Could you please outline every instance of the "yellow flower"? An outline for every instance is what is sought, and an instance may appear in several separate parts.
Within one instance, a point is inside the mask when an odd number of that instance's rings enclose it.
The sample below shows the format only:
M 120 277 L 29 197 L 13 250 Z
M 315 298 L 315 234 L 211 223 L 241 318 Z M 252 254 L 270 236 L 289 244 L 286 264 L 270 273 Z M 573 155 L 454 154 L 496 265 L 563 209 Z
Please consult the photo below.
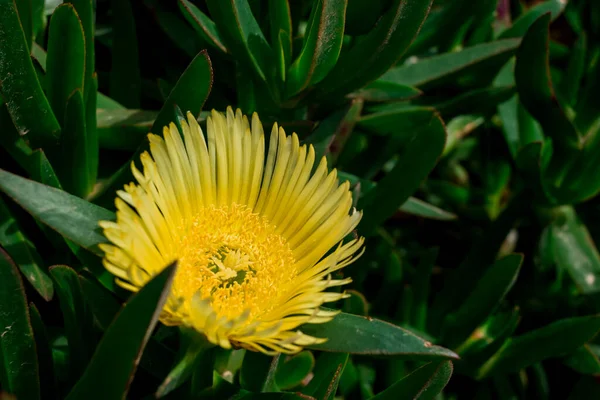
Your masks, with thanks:
M 358 258 L 364 238 L 347 238 L 359 222 L 362 214 L 353 209 L 349 182 L 338 183 L 336 170 L 328 172 L 325 156 L 314 171 L 315 153 L 312 146 L 300 145 L 297 135 L 288 136 L 275 124 L 272 129 L 267 154 L 263 129 L 257 114 L 253 115 L 251 124 L 241 111 L 228 108 L 226 115 L 213 111 L 207 122 L 207 139 L 191 114 L 181 124 L 182 132 L 172 123 L 164 129 L 163 138 L 149 133 L 150 151 L 141 155 L 143 174 L 132 164 L 133 174 L 138 183 L 131 183 L 118 192 L 116 222 L 102 221 L 100 225 L 110 243 L 102 245 L 105 267 L 116 276 L 117 283 L 128 290 L 137 291 L 172 261 L 178 260 L 178 268 L 168 300 L 161 314 L 161 321 L 167 325 L 186 325 L 202 333 L 213 343 L 229 349 L 232 345 L 267 353 L 294 353 L 309 345 L 326 341 L 302 333 L 298 328 L 301 324 L 328 322 L 337 313 L 319 308 L 323 303 L 336 301 L 347 296 L 325 289 L 349 283 L 351 279 L 332 279 L 331 274 Z

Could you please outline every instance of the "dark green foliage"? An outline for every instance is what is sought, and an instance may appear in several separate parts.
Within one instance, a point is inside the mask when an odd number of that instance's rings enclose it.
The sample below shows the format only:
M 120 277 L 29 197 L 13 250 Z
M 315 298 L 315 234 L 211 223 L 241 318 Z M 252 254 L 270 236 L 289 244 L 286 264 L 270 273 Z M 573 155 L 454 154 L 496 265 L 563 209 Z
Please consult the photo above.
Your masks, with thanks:
M 600 257 L 596 244 L 600 236 L 600 2 L 585 0 L 79 0 L 0 0 L 0 390 L 23 399 L 328 399 L 591 399 L 600 397 Z M 99 244 L 106 241 L 97 221 L 115 219 L 114 192 L 133 179 L 130 167 L 148 147 L 147 133 L 162 134 L 162 128 L 190 111 L 203 124 L 210 109 L 224 110 L 228 105 L 259 114 L 267 132 L 274 121 L 316 149 L 351 187 L 354 206 L 364 214 L 356 233 L 367 238 L 365 255 L 332 278 L 353 277 L 344 300 L 326 306 L 343 311 L 330 322 L 300 327 L 305 333 L 330 339 L 293 355 L 268 356 L 240 349 L 211 348 L 198 332 L 156 324 L 177 267 L 169 267 L 134 295 L 119 289 L 101 263 Z

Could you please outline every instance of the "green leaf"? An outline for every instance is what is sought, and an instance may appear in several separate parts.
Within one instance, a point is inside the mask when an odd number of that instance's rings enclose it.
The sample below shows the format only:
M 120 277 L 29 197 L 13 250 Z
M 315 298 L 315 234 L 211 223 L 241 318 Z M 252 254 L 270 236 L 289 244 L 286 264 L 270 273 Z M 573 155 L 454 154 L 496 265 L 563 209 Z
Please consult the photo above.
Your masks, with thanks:
M 271 42 L 278 67 L 277 69 L 281 82 L 285 81 L 287 77 L 287 71 L 291 63 L 292 51 L 292 31 L 293 31 L 291 18 L 290 5 L 288 0 L 269 0 L 268 4 L 268 8 L 270 23 L 270 30 Z
M 380 76 L 399 60 L 419 31 L 429 11 L 433 0 L 393 0 L 388 10 L 381 17 L 373 29 L 351 48 L 347 52 L 342 52 L 335 67 L 331 70 L 325 79 L 319 83 L 314 94 L 311 98 L 324 103 L 327 99 L 338 98 L 361 87 Z
M 85 139 L 86 146 L 85 148 L 88 159 L 81 165 L 87 165 L 88 180 L 88 194 L 93 190 L 98 176 L 99 164 L 99 144 L 96 115 L 97 111 L 98 89 L 98 76 L 94 72 L 88 89 L 87 100 L 85 103 L 85 118 L 86 122 Z
M 21 272 L 37 292 L 47 301 L 51 301 L 54 291 L 52 281 L 46 272 L 42 267 L 43 263 L 33 244 L 25 237 L 17 222 L 12 216 L 1 197 L 0 199 L 0 244 L 11 257 L 19 268 Z
M 476 284 L 469 292 L 469 296 L 457 310 L 446 317 L 444 334 L 441 340 L 445 345 L 453 348 L 468 337 L 488 316 L 492 315 L 515 283 L 523 261 L 523 255 L 513 254 L 500 259 L 490 267 Z
M 359 207 L 365 213 L 358 230 L 363 234 L 368 235 L 373 233 L 375 229 L 397 210 L 418 188 L 420 184 L 434 167 L 444 148 L 446 135 L 443 123 L 439 117 L 435 116 L 429 123 L 414 130 L 407 135 L 408 139 L 402 150 L 398 155 L 398 161 L 390 172 L 378 183 L 376 188 L 363 197 L 359 202 Z
M 409 100 L 419 96 L 423 93 L 420 90 L 411 86 L 400 84 L 394 82 L 386 81 L 380 79 L 366 85 L 366 86 L 351 94 L 350 97 L 357 98 L 361 98 L 365 101 L 376 102 L 381 102 L 396 101 Z
M 9 47 L 4 45 L 0 54 L 0 92 L 5 100 L 13 123 L 20 135 L 26 135 L 34 148 L 46 144 L 53 144 L 59 136 L 60 127 L 37 78 L 29 52 L 25 36 L 18 17 L 14 1 L 8 0 L 0 0 L 0 43 L 10 43 Z
M 100 255 L 102 254 L 97 245 L 106 241 L 98 225 L 98 221 L 105 220 L 114 220 L 114 214 L 109 211 L 63 191 L 23 178 L 0 169 L 0 189 L 33 216 L 59 233 L 66 238 L 86 249 Z
M 181 76 L 165 102 L 154 122 L 151 131 L 156 134 L 162 133 L 163 127 L 168 126 L 170 122 L 177 122 L 176 107 L 184 111 L 188 111 L 197 116 L 200 112 L 211 90 L 213 79 L 212 65 L 206 51 L 204 49 L 193 59 Z M 113 206 L 116 190 L 120 190 L 123 186 L 133 180 L 131 169 L 131 161 L 139 162 L 139 155 L 149 147 L 146 140 L 138 149 L 130 161 L 125 164 L 112 176 L 102 191 L 96 194 L 95 202 L 108 207 Z
M 484 275 L 485 269 L 481 267 L 490 265 L 494 262 L 503 242 L 517 220 L 522 214 L 529 200 L 522 192 L 517 192 L 502 213 L 481 233 L 475 239 L 467 255 L 458 268 L 453 271 L 452 275 L 444 280 L 443 289 L 438 292 L 433 304 L 431 321 L 438 326 L 448 312 L 456 308 L 465 301 L 470 293 L 470 288 Z
M 211 15 L 215 21 L 219 32 L 227 48 L 235 58 L 252 67 L 253 70 L 262 81 L 266 82 L 274 71 L 272 51 L 263 34 L 258 23 L 252 13 L 248 0 L 234 0 L 225 2 L 220 0 L 207 0 L 206 3 Z
M 106 331 L 121 308 L 121 304 L 117 300 L 112 293 L 98 284 L 95 279 L 90 279 L 86 276 L 80 275 L 79 278 L 84 296 L 95 318 L 97 325 L 102 331 Z M 155 340 L 151 338 L 148 343 L 140 361 L 140 366 L 157 378 L 162 380 L 170 372 L 170 368 L 173 364 L 174 354 L 171 350 Z
M 2 337 L 0 341 L 0 381 L 3 391 L 13 394 L 21 399 L 40 399 L 39 370 L 35 343 L 28 310 L 25 292 L 21 278 L 15 264 L 4 250 L 0 247 L 0 282 L 2 282 L 2 290 L 0 290 L 0 329 Z
M 287 74 L 286 89 L 287 96 L 292 96 L 302 91 L 310 85 L 320 82 L 335 66 L 341 51 L 344 33 L 345 17 L 347 0 L 317 0 L 313 5 L 303 46 L 299 56 L 291 66 Z
M 554 210 L 554 219 L 542 234 L 542 240 L 544 245 L 541 249 L 555 262 L 557 267 L 569 274 L 581 292 L 585 294 L 600 292 L 600 255 L 587 229 L 571 206 L 564 206 Z
M 380 80 L 417 87 L 421 89 L 428 89 L 449 82 L 461 84 L 462 83 L 471 85 L 483 81 L 490 80 L 501 66 L 512 56 L 519 45 L 520 39 L 508 39 L 478 45 L 455 52 L 451 52 L 422 59 L 414 63 L 392 68 L 382 76 Z M 468 75 L 475 73 L 475 77 Z
M 64 3 L 57 7 L 52 16 L 48 36 L 48 45 L 46 75 L 46 90 L 50 104 L 62 127 L 65 128 L 67 102 L 75 90 L 84 90 L 85 67 L 86 56 L 85 51 L 85 38 L 82 25 L 74 6 L 68 3 Z
M 80 282 L 77 273 L 68 266 L 58 265 L 50 268 L 50 272 L 55 282 L 57 295 L 59 299 L 69 348 L 69 364 L 71 368 L 71 377 L 78 378 L 85 368 L 91 354 L 91 349 L 88 342 L 92 335 L 92 316 L 89 311 L 87 303 L 83 295 Z
M 110 2 L 113 16 L 113 30 L 112 63 L 110 73 L 110 96 L 114 99 L 128 108 L 139 108 L 140 102 L 141 81 L 136 31 L 136 25 L 132 8 L 129 0 L 114 0 Z
M 90 164 L 95 155 L 88 154 L 89 147 L 86 126 L 85 109 L 82 90 L 76 89 L 68 99 L 65 114 L 65 118 L 61 140 L 61 151 L 60 162 L 56 162 L 61 182 L 64 190 L 79 197 L 83 197 L 89 193 L 92 189 L 93 184 L 90 180 Z
M 318 124 L 316 128 L 305 141 L 305 142 L 313 145 L 315 150 L 315 159 L 319 160 L 322 156 L 328 156 L 328 160 L 332 165 L 336 162 L 342 150 L 353 130 L 363 108 L 363 102 L 357 98 L 351 102 L 348 106 L 333 113 Z
M 275 375 L 276 385 L 283 390 L 287 390 L 301 385 L 303 381 L 312 371 L 315 365 L 315 359 L 313 355 L 310 351 L 302 351 L 302 352 L 280 359 Z
M 34 303 L 30 303 L 29 307 L 31 323 L 34 336 L 38 362 L 40 371 L 43 371 L 40 375 L 40 389 L 41 393 L 44 393 L 44 398 L 55 399 L 57 394 L 56 385 L 56 378 L 54 372 L 54 368 L 51 350 L 46 328 L 39 312 Z
M 600 346 L 595 344 L 585 344 L 567 357 L 564 360 L 565 365 L 582 374 L 591 375 L 596 375 L 600 374 Z
M 179 0 L 178 4 L 181 11 L 185 18 L 201 37 L 203 39 L 209 44 L 225 53 L 229 52 L 223 43 L 223 42 L 217 29 L 216 24 L 197 7 L 188 0 Z
M 523 39 L 517 53 L 517 59 L 515 69 L 515 78 L 520 99 L 531 115 L 537 119 L 543 128 L 546 135 L 551 137 L 555 146 L 555 153 L 559 150 L 566 152 L 572 149 L 577 149 L 581 146 L 579 134 L 565 114 L 556 97 L 552 86 L 550 74 L 548 54 L 550 14 L 546 14 L 536 21 L 531 27 Z M 559 159 L 558 163 L 564 164 L 565 160 Z M 565 166 L 558 166 L 561 170 Z
M 478 375 L 479 379 L 495 374 L 517 371 L 539 361 L 549 358 L 562 356 L 575 350 L 593 338 L 600 329 L 600 316 L 587 316 L 560 320 L 544 327 L 510 339 L 480 368 Z
M 88 400 L 125 398 L 143 350 L 158 320 L 159 315 L 168 297 L 176 269 L 175 264 L 171 264 L 149 282 L 137 293 L 130 298 L 104 335 L 83 375 L 66 398 L 67 400 L 84 399 Z
M 468 91 L 464 93 L 453 96 L 435 103 L 434 106 L 444 120 L 467 114 L 478 115 L 488 115 L 493 114 L 494 110 L 497 106 L 513 97 L 516 92 L 516 88 L 513 83 L 512 85 L 493 87 L 480 88 Z
M 375 396 L 371 400 L 414 399 L 425 400 L 434 399 L 440 394 L 451 378 L 453 371 L 453 365 L 451 361 L 445 361 L 441 362 L 432 362 L 420 367 L 402 379 Z
M 175 13 L 163 2 L 157 1 L 152 4 L 155 18 L 157 23 L 166 35 L 171 39 L 172 43 L 190 57 L 194 57 L 205 46 L 194 32 L 193 28 L 186 24 L 184 19 L 179 14 Z
M 567 68 L 560 86 L 561 87 L 562 97 L 567 105 L 571 106 L 575 106 L 577 102 L 580 89 L 586 66 L 586 59 L 587 37 L 583 34 L 575 43 L 573 47 Z
M 94 39 L 95 35 L 94 28 L 94 0 L 66 0 L 65 2 L 71 3 L 74 7 L 80 20 L 84 32 L 85 44 L 85 71 L 83 88 L 84 100 L 87 105 L 90 96 L 93 92 L 92 85 L 92 81 L 94 76 L 95 66 L 95 48 Z
M 323 353 L 318 357 L 313 377 L 303 392 L 304 393 L 320 400 L 332 400 L 336 393 L 339 382 L 347 362 L 349 358 L 349 354 L 345 353 Z
M 203 334 L 196 331 L 192 328 L 180 328 L 181 345 L 184 350 L 180 359 L 161 384 L 157 390 L 156 397 L 160 398 L 165 396 L 182 385 L 189 379 L 192 374 L 198 370 L 200 365 L 212 362 L 206 358 L 207 350 L 213 347 L 213 344 L 209 342 Z
M 328 339 L 326 343 L 308 346 L 309 348 L 318 350 L 356 354 L 399 356 L 410 359 L 458 358 L 455 353 L 447 349 L 432 344 L 407 330 L 383 321 L 367 317 L 363 317 L 350 314 L 340 313 L 332 321 L 322 324 L 306 324 L 301 328 L 304 334 Z
M 428 203 L 414 197 L 410 197 L 400 206 L 399 210 L 405 213 L 425 218 L 446 221 L 448 221 L 457 219 L 457 215 L 453 213 L 446 211 Z
M 514 21 L 511 26 L 499 34 L 499 38 L 511 38 L 524 36 L 528 30 L 534 23 L 539 18 L 544 14 L 551 13 L 552 19 L 556 19 L 563 11 L 568 2 L 564 0 L 549 0 L 540 3 L 533 7 Z
M 276 384 L 275 376 L 280 359 L 280 354 L 272 357 L 258 352 L 246 351 L 240 373 L 240 383 L 242 388 L 254 392 L 270 392 L 279 390 Z
M 98 326 L 103 330 L 107 329 L 122 306 L 113 295 L 94 281 L 84 276 L 79 275 L 81 293 L 86 300 Z
M 97 118 L 99 142 L 99 146 L 106 149 L 125 150 L 134 150 L 138 148 L 152 128 L 153 123 L 156 118 L 158 113 L 154 111 L 150 111 L 127 109 L 106 109 L 98 108 L 97 113 Z
M 45 155 L 42 149 L 32 150 L 23 138 L 19 134 L 10 119 L 10 115 L 5 104 L 0 107 L 0 125 L 2 128 L 2 133 L 0 136 L 0 144 L 20 166 L 25 170 L 32 179 L 54 187 L 60 188 L 60 184 L 52 167 Z

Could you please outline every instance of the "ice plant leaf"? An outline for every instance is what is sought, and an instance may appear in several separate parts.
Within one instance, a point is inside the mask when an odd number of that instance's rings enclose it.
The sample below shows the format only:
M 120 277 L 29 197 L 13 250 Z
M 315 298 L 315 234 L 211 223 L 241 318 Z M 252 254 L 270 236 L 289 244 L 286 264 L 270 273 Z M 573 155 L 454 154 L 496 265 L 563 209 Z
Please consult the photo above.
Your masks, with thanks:
M 455 81 L 457 77 L 476 69 L 490 77 L 512 56 L 519 45 L 520 39 L 506 39 L 469 47 L 458 52 L 451 52 L 422 59 L 417 62 L 393 68 L 380 77 L 379 81 L 408 85 L 424 89 L 433 87 L 445 82 Z M 490 66 L 497 66 L 497 68 L 490 68 Z
M 350 279 L 334 279 L 329 275 L 350 263 L 359 255 L 364 240 L 360 238 L 345 239 L 357 227 L 362 214 L 352 208 L 352 195 L 347 182 L 339 184 L 336 170 L 328 171 L 326 159 L 316 160 L 314 148 L 306 145 L 300 146 L 297 134 L 288 135 L 275 123 L 267 146 L 259 115 L 253 114 L 251 123 L 241 112 L 228 108 L 225 114 L 214 112 L 207 118 L 207 138 L 192 114 L 163 130 L 163 137 L 149 134 L 150 150 L 141 155 L 142 172 L 132 164 L 133 174 L 137 182 L 126 185 L 116 198 L 117 220 L 100 222 L 109 243 L 100 245 L 105 254 L 104 264 L 123 288 L 136 291 L 169 262 L 176 259 L 181 261 L 172 289 L 161 318 L 162 323 L 195 328 L 211 342 L 227 349 L 234 345 L 271 354 L 279 352 L 295 353 L 307 345 L 321 343 L 326 339 L 303 334 L 299 325 L 328 322 L 336 313 L 320 309 L 321 304 L 345 298 L 345 293 L 325 291 L 325 289 L 346 284 Z
M 54 144 L 60 133 L 60 127 L 37 78 L 29 52 L 28 45 L 18 15 L 14 0 L 0 0 L 0 41 L 3 45 L 0 54 L 0 92 L 5 100 L 12 120 L 19 133 L 26 136 L 31 142 L 33 147 L 38 147 L 44 144 Z
M 348 93 L 377 78 L 391 67 L 403 54 L 419 31 L 426 17 L 433 2 L 432 0 L 394 0 L 372 30 L 346 52 L 342 52 L 335 66 L 323 81 L 317 85 L 317 89 L 313 97 L 319 101 L 324 101 L 324 97 L 330 98 Z
M 405 399 L 433 400 L 443 389 L 449 381 L 452 375 L 453 369 L 452 361 L 443 361 L 438 363 L 434 362 L 429 363 L 417 369 L 405 377 L 372 398 L 374 400 L 386 400 Z
M 63 317 L 66 334 L 68 340 L 69 352 L 69 363 L 73 377 L 79 377 L 85 368 L 89 359 L 91 352 L 90 346 L 86 343 L 86 339 L 92 335 L 92 317 L 82 291 L 81 285 L 77 273 L 71 268 L 64 265 L 58 265 L 50 268 L 50 273 L 55 283 L 56 291 Z
M 24 235 L 17 222 L 10 212 L 3 200 L 0 197 L 0 244 L 11 256 L 22 273 L 28 281 L 46 301 L 50 301 L 54 292 L 52 281 L 46 272 L 43 267 L 42 260 L 33 245 Z
M 335 65 L 341 50 L 344 33 L 345 17 L 347 0 L 317 0 L 313 5 L 303 46 L 299 56 L 291 66 L 287 74 L 286 87 L 289 96 L 295 95 L 310 85 L 321 81 Z
M 339 382 L 349 358 L 349 354 L 345 353 L 322 353 L 317 360 L 313 378 L 302 392 L 319 399 L 328 400 L 333 399 L 337 389 Z
M 324 324 L 307 325 L 303 326 L 302 330 L 315 336 L 329 338 L 326 342 L 308 346 L 313 349 L 334 352 L 341 352 L 355 354 L 402 356 L 408 359 L 459 358 L 456 354 L 450 350 L 433 344 L 426 340 L 405 329 L 377 319 L 344 313 L 340 313 L 331 321 Z
M 600 330 L 600 315 L 563 319 L 538 329 L 516 337 L 511 338 L 482 366 L 478 372 L 479 379 L 498 373 L 512 372 L 526 367 L 534 363 L 548 358 L 562 356 L 572 352 L 593 338 Z
M 127 302 L 105 333 L 83 375 L 66 398 L 67 400 L 86 399 L 117 399 L 125 397 L 145 346 L 157 322 L 161 310 L 167 299 L 172 284 L 176 269 L 175 262 L 166 268 L 152 279 L 137 293 Z
M 33 216 L 65 237 L 84 248 L 101 255 L 97 244 L 107 241 L 101 233 L 98 224 L 98 220 L 109 220 L 114 219 L 114 214 L 109 211 L 63 191 L 21 177 L 0 169 L 0 190 L 5 193 Z
M 72 4 L 66 3 L 56 7 L 51 19 L 48 37 L 47 70 L 46 88 L 48 99 L 57 118 L 63 128 L 66 116 L 65 111 L 71 94 L 77 89 L 84 91 L 85 59 L 85 41 L 83 27 L 76 11 Z
M 544 133 L 551 137 L 555 144 L 555 153 L 562 155 L 566 151 L 576 149 L 581 147 L 579 133 L 567 116 L 556 96 L 550 73 L 548 45 L 550 41 L 549 34 L 550 14 L 545 14 L 536 21 L 526 33 L 517 52 L 515 71 L 515 78 L 520 99 L 525 107 L 539 122 L 544 129 Z M 559 154 L 557 150 L 562 150 Z
M 224 44 L 214 22 L 197 7 L 189 1 L 185 0 L 179 0 L 178 3 L 179 7 L 185 18 L 201 37 L 213 46 L 225 53 L 228 51 Z
M 2 282 L 2 290 L 0 290 L 0 360 L 1 364 L 0 369 L 0 381 L 3 390 L 23 399 L 39 399 L 40 395 L 38 363 L 34 338 L 27 305 L 25 292 L 21 278 L 16 266 L 13 261 L 4 250 L 0 247 L 0 282 Z

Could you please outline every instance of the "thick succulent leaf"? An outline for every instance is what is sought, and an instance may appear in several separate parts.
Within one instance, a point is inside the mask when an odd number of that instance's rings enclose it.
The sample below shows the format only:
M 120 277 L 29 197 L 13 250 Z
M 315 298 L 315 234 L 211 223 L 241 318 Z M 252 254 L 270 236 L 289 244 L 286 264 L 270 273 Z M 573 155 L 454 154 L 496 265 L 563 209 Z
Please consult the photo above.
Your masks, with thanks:
M 85 71 L 83 89 L 84 99 L 87 105 L 90 95 L 94 92 L 91 81 L 94 79 L 95 65 L 95 48 L 94 39 L 95 35 L 94 22 L 94 16 L 95 0 L 66 0 L 65 3 L 69 3 L 73 5 L 83 28 L 85 41 Z
M 112 63 L 110 73 L 110 97 L 129 108 L 139 108 L 140 102 L 141 81 L 136 31 L 135 20 L 131 5 L 130 0 L 114 0 L 110 3 L 113 15 L 113 32 Z
M 500 215 L 475 239 L 469 252 L 458 268 L 445 280 L 443 287 L 436 295 L 432 308 L 432 317 L 433 325 L 439 325 L 447 313 L 456 308 L 469 296 L 471 289 L 487 270 L 481 266 L 488 266 L 493 264 L 503 242 L 528 203 L 529 199 L 523 193 L 517 193 L 510 201 L 508 205 Z
M 322 353 L 317 359 L 313 378 L 312 378 L 307 387 L 303 389 L 303 393 L 312 396 L 317 399 L 330 400 L 334 399 L 339 382 L 349 358 L 349 354 L 345 353 Z
M 592 375 L 596 375 L 600 374 L 600 346 L 596 344 L 585 344 L 564 359 L 563 362 L 572 369 L 582 374 Z
M 418 188 L 420 184 L 434 167 L 445 146 L 446 134 L 443 123 L 439 117 L 434 116 L 429 123 L 409 133 L 410 137 L 398 155 L 398 160 L 394 167 L 382 180 L 378 182 L 377 187 L 360 200 L 359 207 L 364 210 L 364 216 L 359 227 L 360 232 L 367 235 L 372 234 L 376 228 L 390 216 L 395 213 L 399 206 L 405 202 Z
M 125 398 L 130 384 L 146 344 L 158 320 L 159 315 L 167 299 L 175 273 L 176 268 L 173 263 L 156 276 L 128 301 L 105 333 L 83 375 L 66 398 L 67 400 L 84 399 L 110 399 Z
M 400 356 L 409 359 L 458 358 L 456 354 L 449 350 L 431 343 L 407 330 L 383 321 L 371 318 L 358 316 L 350 314 L 340 313 L 332 321 L 322 324 L 307 324 L 302 327 L 303 332 L 315 337 L 328 338 L 326 343 L 308 346 L 317 350 L 357 354 Z
M 577 149 L 581 147 L 579 134 L 572 123 L 567 117 L 556 97 L 551 81 L 548 52 L 550 15 L 546 14 L 538 19 L 531 27 L 523 39 L 517 53 L 517 59 L 515 69 L 515 78 L 520 99 L 531 115 L 537 119 L 542 126 L 546 135 L 550 136 L 555 144 L 555 152 L 567 152 L 571 149 Z M 560 158 L 559 163 L 566 162 Z
M 92 189 L 93 181 L 90 181 L 90 170 L 93 168 L 89 165 L 97 155 L 88 154 L 88 150 L 92 147 L 88 144 L 88 131 L 86 125 L 85 106 L 83 96 L 81 89 L 75 89 L 67 100 L 65 112 L 65 118 L 60 143 L 61 141 L 60 159 L 55 162 L 62 185 L 66 191 L 79 197 L 85 197 Z
M 320 82 L 334 67 L 338 59 L 342 47 L 347 0 L 317 0 L 313 5 L 303 46 L 299 56 L 291 66 L 287 74 L 286 87 L 288 96 L 294 95 L 305 89 L 310 85 Z
M 180 9 L 186 19 L 190 24 L 206 42 L 223 52 L 226 53 L 227 49 L 224 44 L 217 29 L 216 24 L 197 7 L 188 0 L 179 0 L 178 3 Z
M 363 99 L 364 101 L 377 102 L 397 101 L 408 100 L 417 97 L 423 93 L 414 87 L 380 79 L 369 84 L 355 92 L 350 94 L 350 97 Z
M 37 78 L 29 52 L 25 36 L 17 14 L 14 0 L 0 0 L 0 43 L 10 43 L 10 46 L 3 46 L 0 52 L 0 91 L 5 101 L 12 120 L 20 135 L 26 135 L 33 147 L 38 147 L 44 144 L 54 144 L 60 133 L 60 127 Z
M 48 36 L 48 47 L 46 72 L 46 89 L 50 105 L 64 130 L 65 124 L 67 103 L 73 92 L 78 89 L 84 91 L 85 65 L 85 38 L 82 25 L 74 6 L 68 3 L 64 3 L 56 8 L 52 16 Z
M 207 0 L 206 4 L 217 26 L 217 28 L 226 46 L 235 57 L 245 62 L 245 64 L 252 66 L 253 71 L 264 81 L 267 82 L 274 70 L 273 58 L 272 51 L 258 23 L 252 13 L 248 0 L 234 0 L 230 1 L 212 0 Z
M 14 394 L 20 399 L 40 399 L 39 370 L 35 344 L 24 287 L 18 270 L 14 262 L 2 248 L 0 248 L 0 282 L 2 282 L 2 290 L 0 290 L 0 330 L 2 334 L 0 342 L 0 381 L 3 391 Z
M 212 65 L 206 51 L 204 49 L 192 60 L 177 82 L 165 102 L 154 122 L 151 131 L 155 134 L 161 134 L 164 127 L 178 120 L 177 109 L 197 115 L 199 114 L 211 90 L 213 79 Z M 133 180 L 131 169 L 131 161 L 139 162 L 139 157 L 142 152 L 148 149 L 147 139 L 138 149 L 130 161 L 123 165 L 108 181 L 101 191 L 96 194 L 95 203 L 108 207 L 112 207 L 116 190 L 120 190 L 123 186 Z
M 154 111 L 150 111 L 131 109 L 110 109 L 98 108 L 97 113 L 98 132 L 99 146 L 104 149 L 125 150 L 134 150 L 138 148 L 152 128 L 153 123 L 156 118 L 158 113 Z
M 450 82 L 469 85 L 491 79 L 499 68 L 512 56 L 519 45 L 520 39 L 507 39 L 478 45 L 466 48 L 460 51 L 447 53 L 418 60 L 416 63 L 412 63 L 393 68 L 383 75 L 380 80 L 417 87 L 421 89 L 426 89 Z
M 285 81 L 287 77 L 287 71 L 291 62 L 292 52 L 292 24 L 289 0 L 269 0 L 268 4 L 269 10 L 270 22 L 271 42 L 276 60 L 277 65 L 277 69 L 281 82 Z
M 98 254 L 102 254 L 97 245 L 106 241 L 98 225 L 99 220 L 114 220 L 114 214 L 109 211 L 63 191 L 23 178 L 0 169 L 0 189 L 37 219 L 55 230 L 66 238 L 86 249 Z
M 551 13 L 552 19 L 556 19 L 563 11 L 568 2 L 565 0 L 549 0 L 540 3 L 533 7 L 514 21 L 511 26 L 499 34 L 499 38 L 511 38 L 524 36 L 528 30 L 538 18 L 547 13 Z
M 77 273 L 69 267 L 64 265 L 50 267 L 50 271 L 55 283 L 57 296 L 58 296 L 63 317 L 66 334 L 68 340 L 69 352 L 69 362 L 72 378 L 79 377 L 84 370 L 91 354 L 91 349 L 89 343 L 89 338 L 92 337 L 92 317 L 82 291 L 80 282 Z
M 52 281 L 44 269 L 42 261 L 33 244 L 25 237 L 18 224 L 11 214 L 4 201 L 0 197 L 0 245 L 11 257 L 19 268 L 21 272 L 36 291 L 47 301 L 51 301 L 54 291 Z
M 548 358 L 562 356 L 573 351 L 586 343 L 596 335 L 600 329 L 600 316 L 588 316 L 560 320 L 544 327 L 510 339 L 480 368 L 478 375 L 480 379 L 491 375 L 517 371 L 534 363 Z
M 417 369 L 405 377 L 372 398 L 372 400 L 384 400 L 405 399 L 433 400 L 440 394 L 451 378 L 453 371 L 453 365 L 451 361 L 444 361 L 440 362 L 431 362 Z
M 213 346 L 202 333 L 199 333 L 190 328 L 182 328 L 180 331 L 182 339 L 181 344 L 183 351 L 182 356 L 164 379 L 155 394 L 156 398 L 164 397 L 185 383 L 193 374 L 198 372 L 204 364 L 204 366 L 212 364 L 215 361 L 209 357 L 213 354 L 209 351 Z M 210 376 L 212 379 L 212 369 Z
M 505 257 L 493 264 L 485 273 L 473 289 L 469 291 L 469 296 L 460 307 L 460 308 L 446 317 L 444 334 L 442 342 L 452 348 L 468 337 L 479 325 L 485 321 L 487 317 L 493 314 L 515 282 L 519 273 L 523 259 L 522 255 L 513 254 Z
M 106 331 L 117 315 L 121 307 L 120 303 L 111 292 L 101 286 L 98 282 L 86 275 L 80 275 L 79 278 L 84 296 L 95 318 L 96 324 L 102 331 Z M 175 355 L 168 347 L 151 338 L 148 343 L 140 361 L 140 366 L 158 379 L 162 379 L 169 374 Z
M 398 209 L 404 213 L 413 215 L 424 218 L 447 221 L 453 220 L 457 219 L 457 215 L 442 209 L 417 198 L 409 197 Z
M 565 74 L 560 86 L 562 97 L 567 105 L 572 107 L 576 105 L 580 88 L 581 88 L 586 66 L 586 60 L 587 40 L 584 33 L 575 43 L 573 47 Z
M 277 355 L 272 357 L 258 352 L 246 351 L 240 372 L 240 383 L 242 388 L 254 392 L 270 392 L 279 390 L 276 383 L 276 372 L 281 356 Z
M 303 351 L 292 356 L 282 357 L 279 361 L 275 375 L 276 385 L 283 390 L 291 389 L 300 385 L 305 378 L 311 373 L 315 365 L 315 359 L 311 351 Z
M 324 80 L 318 84 L 313 98 L 320 102 L 324 102 L 328 99 L 336 98 L 360 88 L 369 82 L 377 78 L 391 67 L 403 54 L 419 31 L 429 11 L 433 0 L 393 0 L 389 8 L 379 20 L 374 28 L 358 43 L 346 52 L 342 52 L 335 66 Z
M 37 356 L 40 371 L 43 371 L 40 375 L 40 391 L 44 394 L 44 398 L 52 399 L 56 398 L 55 394 L 57 393 L 56 386 L 56 377 L 54 373 L 54 369 L 52 353 L 46 327 L 37 308 L 34 303 L 30 303 L 29 308 L 31 324 L 35 340 Z
M 546 253 L 541 257 L 549 257 L 560 270 L 568 272 L 580 291 L 586 294 L 600 292 L 600 256 L 587 228 L 579 218 L 572 206 L 563 206 L 555 211 L 555 218 L 545 230 L 541 237 L 540 251 Z

